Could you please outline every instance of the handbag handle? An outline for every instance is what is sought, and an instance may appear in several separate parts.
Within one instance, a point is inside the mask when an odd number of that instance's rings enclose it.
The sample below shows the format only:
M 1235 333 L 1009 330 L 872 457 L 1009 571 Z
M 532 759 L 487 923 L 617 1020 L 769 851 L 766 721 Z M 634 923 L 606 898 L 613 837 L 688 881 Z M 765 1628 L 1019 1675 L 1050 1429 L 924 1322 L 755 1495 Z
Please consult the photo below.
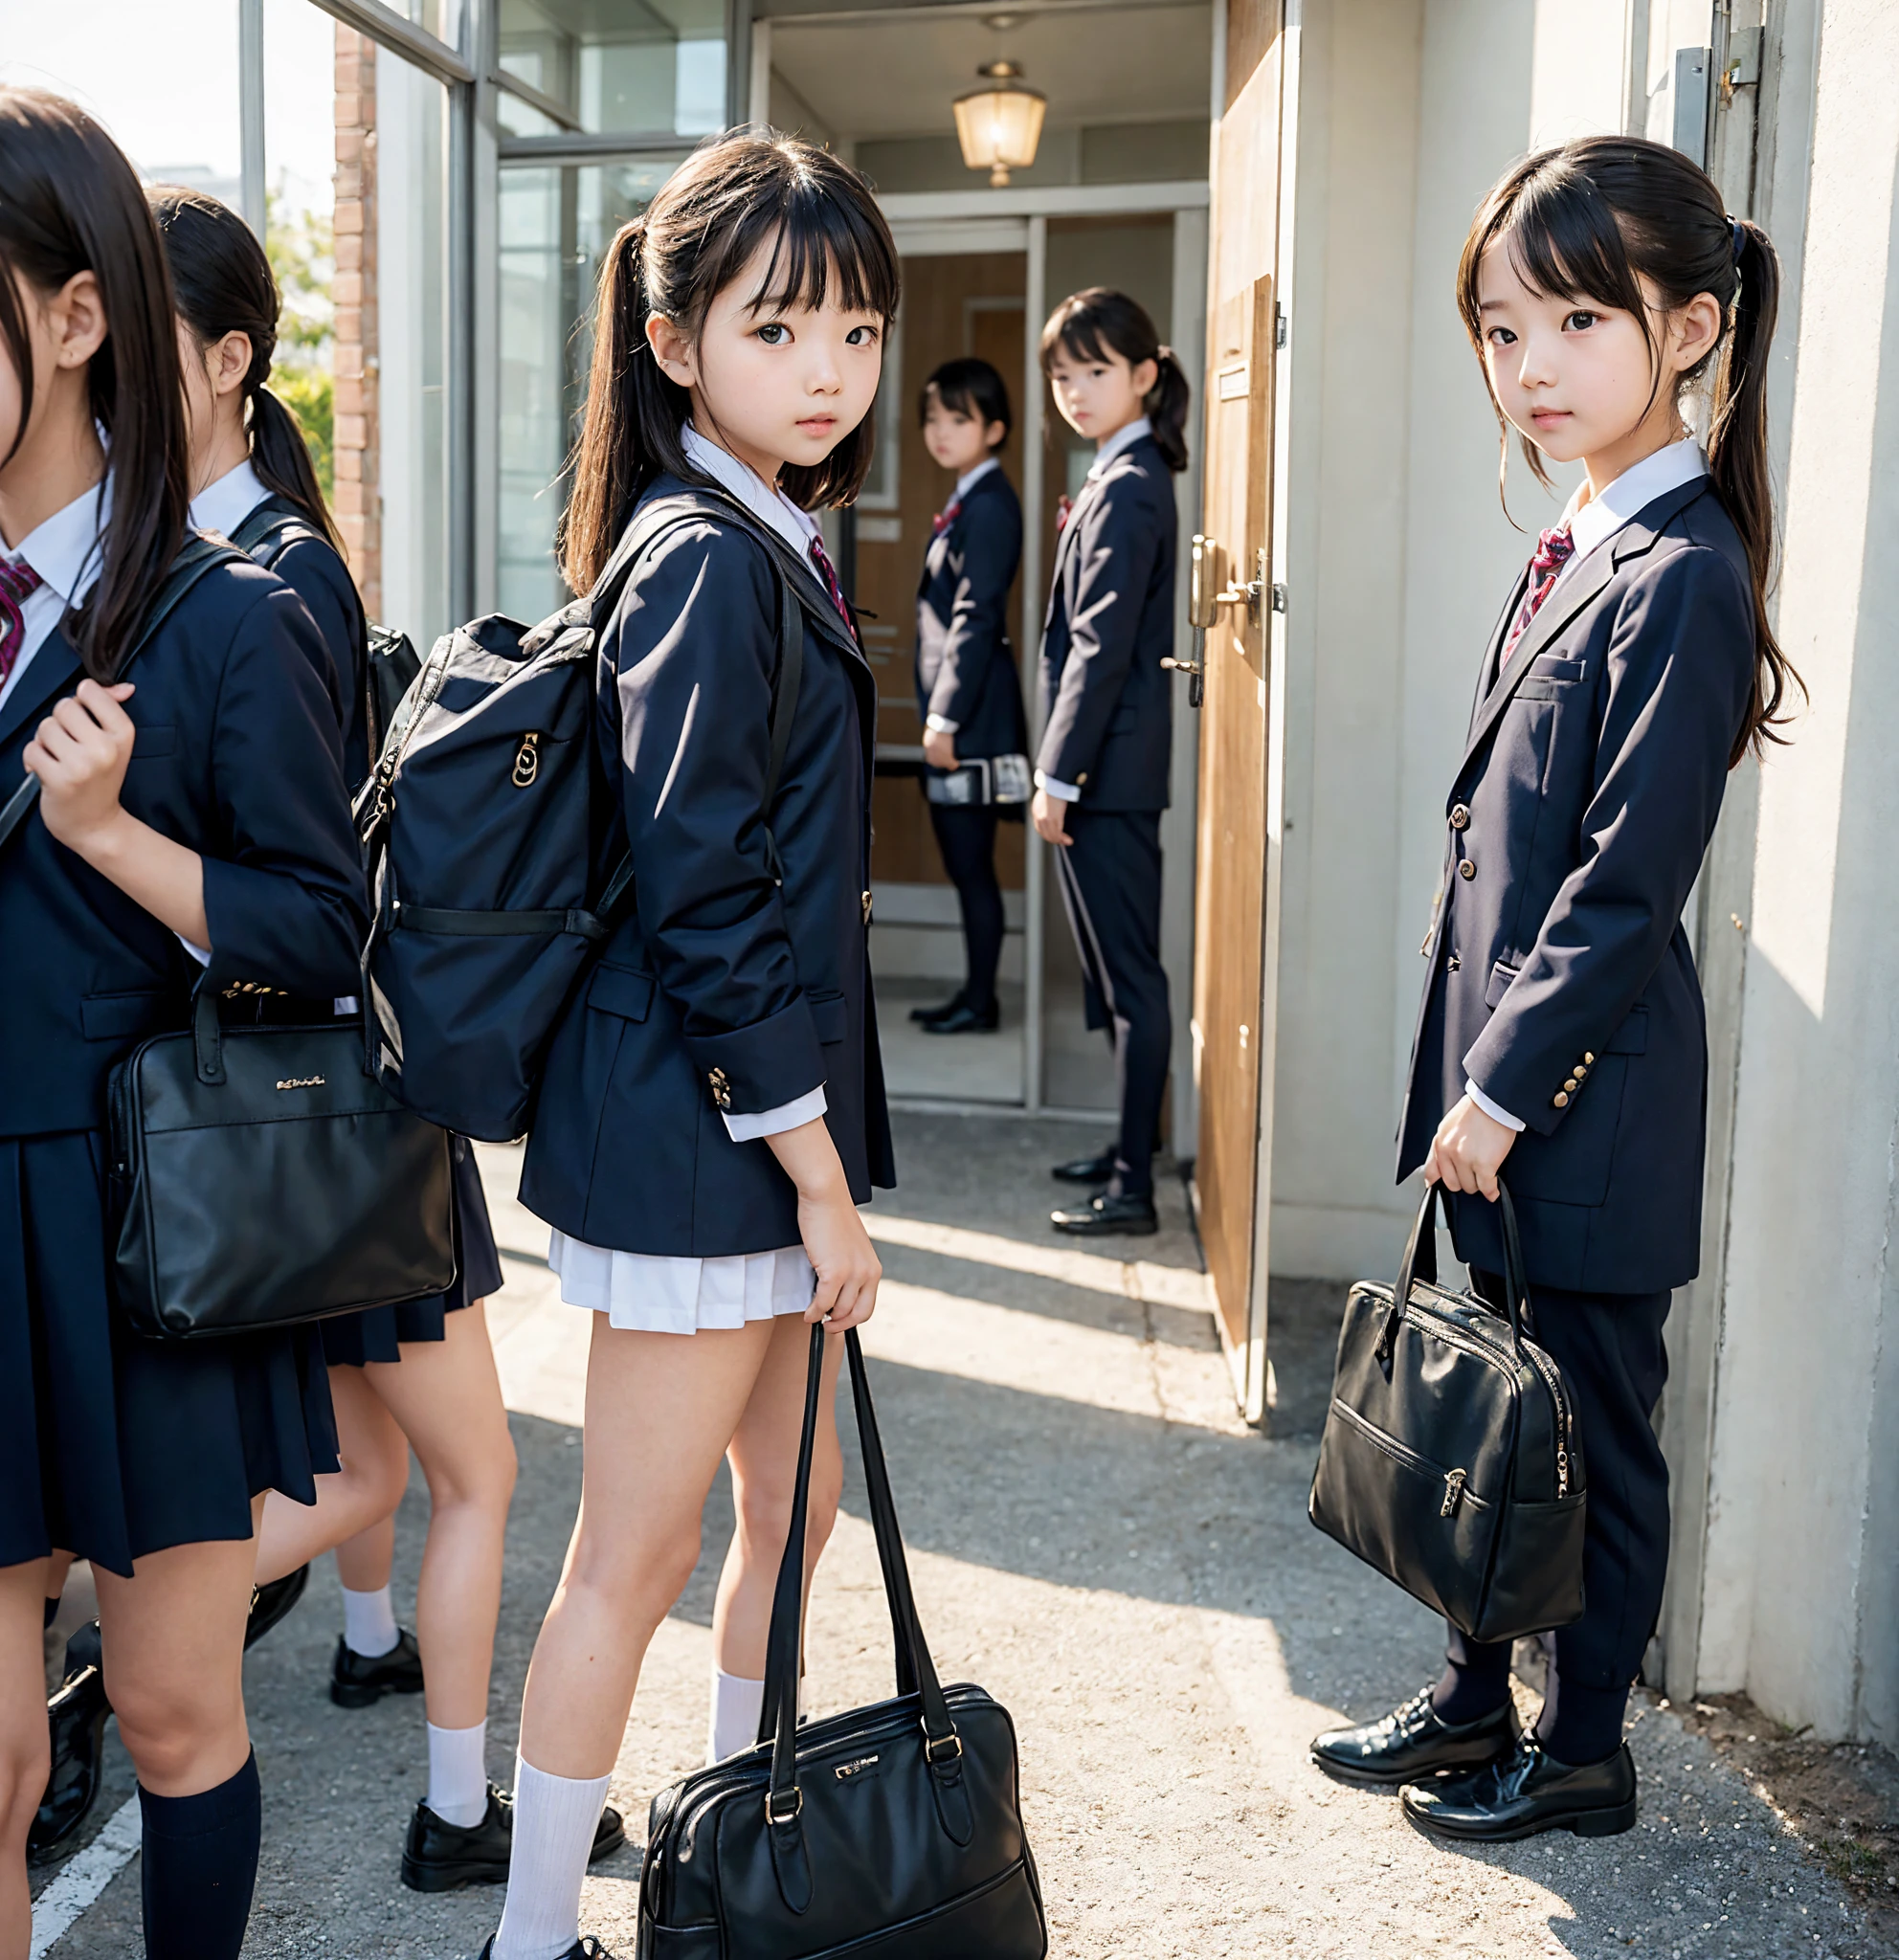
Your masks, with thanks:
M 796 1778 L 798 1677 L 802 1653 L 808 1503 L 825 1352 L 825 1327 L 812 1324 L 805 1404 L 791 1525 L 774 1592 L 758 1742 L 773 1744 L 771 1775 L 765 1801 L 774 1865 L 788 1904 L 800 1912 L 809 1901 L 811 1881 L 798 1820 L 803 1802 Z M 871 1516 L 896 1642 L 898 1692 L 919 1694 L 922 1728 L 941 1821 L 955 1842 L 968 1844 L 974 1829 L 960 1769 L 963 1748 L 919 1623 L 859 1336 L 854 1328 L 846 1331 L 845 1344 Z
M 1380 1362 L 1388 1362 L 1394 1351 L 1397 1333 L 1416 1279 L 1435 1284 L 1439 1277 L 1435 1229 L 1441 1187 L 1435 1182 L 1428 1185 L 1406 1245 L 1376 1352 Z M 1503 1178 L 1498 1174 L 1498 1204 L 1500 1208 L 1508 1301 L 1506 1312 L 1513 1347 L 1520 1353 L 1524 1324 L 1530 1314 L 1529 1290 L 1514 1206 Z

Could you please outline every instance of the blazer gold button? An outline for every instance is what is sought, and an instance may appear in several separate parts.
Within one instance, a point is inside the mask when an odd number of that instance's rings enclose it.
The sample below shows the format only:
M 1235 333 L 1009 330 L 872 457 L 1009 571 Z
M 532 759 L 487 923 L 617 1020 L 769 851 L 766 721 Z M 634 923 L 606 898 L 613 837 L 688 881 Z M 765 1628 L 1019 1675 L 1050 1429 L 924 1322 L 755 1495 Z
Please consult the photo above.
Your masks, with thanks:
M 1564 1087 L 1565 1091 L 1574 1093 L 1579 1085 L 1577 1078 L 1573 1077 L 1565 1080 Z
M 1468 826 L 1470 813 L 1467 806 L 1461 803 L 1453 807 L 1449 814 L 1449 823 L 1454 830 L 1462 832 Z
M 1474 879 L 1476 875 L 1476 867 L 1473 859 L 1466 858 L 1460 861 L 1459 868 L 1459 875 L 1466 880 Z
M 1079 772 L 1075 780 L 1078 788 L 1085 785 L 1088 778 L 1087 772 Z
M 1553 1105 L 1559 1109 L 1567 1107 L 1569 1101 L 1569 1094 L 1559 1091 L 1553 1099 Z
M 1461 956 L 1454 950 L 1448 957 L 1446 963 L 1446 972 L 1456 972 L 1461 970 Z
M 1586 1066 L 1578 1064 L 1572 1073 L 1579 1080 L 1587 1076 L 1588 1071 Z
M 1597 1058 L 1593 1052 L 1586 1052 L 1583 1060 L 1586 1065 L 1593 1065 Z
M 862 923 L 867 925 L 871 922 L 873 906 L 873 894 L 867 890 L 860 894 L 860 906 Z
M 708 1074 L 707 1079 L 715 1104 L 722 1110 L 729 1109 L 731 1100 L 728 1080 L 723 1069 L 714 1067 Z

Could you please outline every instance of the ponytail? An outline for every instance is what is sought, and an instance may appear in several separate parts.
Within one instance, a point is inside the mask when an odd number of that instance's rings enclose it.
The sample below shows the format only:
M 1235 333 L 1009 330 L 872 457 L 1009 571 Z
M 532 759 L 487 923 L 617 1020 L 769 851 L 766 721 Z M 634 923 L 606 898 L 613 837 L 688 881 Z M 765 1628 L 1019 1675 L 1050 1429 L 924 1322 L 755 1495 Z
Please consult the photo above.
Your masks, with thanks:
M 1109 351 L 1135 367 L 1151 360 L 1157 368 L 1156 381 L 1143 400 L 1154 440 L 1170 471 L 1180 474 L 1189 466 L 1185 429 L 1192 394 L 1183 368 L 1171 348 L 1161 344 L 1150 314 L 1128 295 L 1098 286 L 1071 295 L 1057 307 L 1042 330 L 1039 352 L 1044 374 L 1058 347 L 1080 361 L 1100 361 Z
M 194 190 L 168 187 L 148 193 L 168 261 L 179 316 L 200 345 L 207 346 L 235 332 L 246 335 L 252 357 L 243 381 L 252 467 L 266 489 L 295 506 L 342 557 L 346 555 L 317 478 L 301 422 L 267 384 L 275 355 L 282 296 L 263 248 L 239 215 L 216 199 Z
M 1463 248 L 1458 275 L 1458 306 L 1481 364 L 1485 355 L 1477 279 L 1490 243 L 1508 234 L 1510 256 L 1524 280 L 1534 289 L 1627 312 L 1642 324 L 1660 387 L 1660 355 L 1656 321 L 1706 293 L 1722 307 L 1723 328 L 1709 355 L 1677 382 L 1683 395 L 1709 382 L 1709 463 L 1712 486 L 1739 536 L 1749 567 L 1757 657 L 1749 706 L 1731 751 L 1731 767 L 1782 741 L 1790 694 L 1807 691 L 1772 632 L 1767 607 L 1776 570 L 1775 515 L 1767 457 L 1766 368 L 1778 304 L 1781 270 L 1773 245 L 1759 226 L 1729 216 L 1713 181 L 1678 150 L 1643 139 L 1594 136 L 1528 157 L 1506 173 L 1480 207 Z M 1534 475 L 1548 486 L 1541 452 L 1525 436 L 1522 450 Z M 1509 427 L 1493 397 L 1507 463 Z M 1642 289 L 1645 280 L 1660 300 L 1652 310 Z
M 638 498 L 661 473 L 696 482 L 705 480 L 685 455 L 681 434 L 692 409 L 691 395 L 661 371 L 647 341 L 647 322 L 655 315 L 696 336 L 714 299 L 769 248 L 763 281 L 748 301 L 755 310 L 823 305 L 829 289 L 847 312 L 879 314 L 886 331 L 897 311 L 901 274 L 894 241 L 867 181 L 826 150 L 769 132 L 739 132 L 703 144 L 667 181 L 644 214 L 622 227 L 603 261 L 598 288 L 594 344 L 582 431 L 571 459 L 571 490 L 556 541 L 562 570 L 574 591 L 592 590 Z M 805 510 L 852 502 L 876 455 L 872 416 L 867 416 L 814 466 L 784 466 L 778 487 Z

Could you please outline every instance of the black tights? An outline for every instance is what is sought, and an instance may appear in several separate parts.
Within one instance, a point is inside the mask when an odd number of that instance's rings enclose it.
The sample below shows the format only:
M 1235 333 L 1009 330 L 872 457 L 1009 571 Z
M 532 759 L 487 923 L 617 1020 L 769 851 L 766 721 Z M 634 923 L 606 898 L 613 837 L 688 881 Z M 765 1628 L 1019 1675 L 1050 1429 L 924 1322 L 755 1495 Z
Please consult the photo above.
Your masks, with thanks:
M 966 945 L 967 979 L 963 994 L 967 1006 L 985 1013 L 994 1002 L 994 989 L 1004 932 L 1004 904 L 994 867 L 994 844 L 998 813 L 995 806 L 929 804 L 928 811 L 944 866 L 958 894 Z

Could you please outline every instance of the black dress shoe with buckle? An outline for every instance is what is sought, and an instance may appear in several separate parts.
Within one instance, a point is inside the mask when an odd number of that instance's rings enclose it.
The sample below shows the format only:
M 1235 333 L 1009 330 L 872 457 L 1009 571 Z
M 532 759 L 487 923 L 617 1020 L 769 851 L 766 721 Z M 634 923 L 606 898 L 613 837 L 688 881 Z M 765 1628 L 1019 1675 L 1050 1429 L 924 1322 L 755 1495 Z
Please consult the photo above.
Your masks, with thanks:
M 507 1880 L 513 1823 L 512 1795 L 490 1783 L 485 1815 L 476 1825 L 464 1827 L 446 1822 L 423 1803 L 418 1803 L 408 1829 L 401 1864 L 401 1878 L 406 1886 L 423 1892 L 443 1892 L 473 1884 L 503 1883 Z M 623 1817 L 608 1805 L 602 1809 L 589 1856 L 590 1865 L 617 1852 L 626 1842 Z
M 1519 1733 L 1514 1705 L 1507 1700 L 1497 1710 L 1473 1722 L 1447 1724 L 1433 1708 L 1426 1689 L 1384 1717 L 1366 1725 L 1322 1732 L 1308 1746 L 1312 1760 L 1329 1774 L 1341 1781 L 1375 1788 L 1395 1788 L 1446 1771 L 1470 1772 L 1510 1753 Z
M 561 1956 L 559 1960 L 614 1960 L 614 1956 L 591 1936 L 584 1936 Z M 494 1938 L 492 1934 L 480 1950 L 479 1960 L 492 1960 Z
M 254 1588 L 244 1644 L 247 1651 L 288 1615 L 302 1597 L 307 1586 L 310 1569 L 307 1563 L 281 1578 Z
M 28 1856 L 34 1862 L 51 1859 L 78 1833 L 96 1803 L 101 1782 L 104 1723 L 111 1711 L 102 1677 L 99 1622 L 95 1620 L 80 1628 L 67 1643 L 64 1682 L 47 1702 L 53 1759 L 46 1790 L 29 1830 Z
M 333 1661 L 329 1696 L 337 1705 L 348 1708 L 368 1707 L 389 1693 L 411 1694 L 422 1691 L 424 1684 L 421 1658 L 413 1633 L 400 1629 L 396 1645 L 383 1656 L 364 1657 L 349 1649 L 346 1639 L 340 1637 Z
M 919 1007 L 911 1009 L 909 1016 L 911 1021 L 927 1026 L 950 1016 L 964 1006 L 964 991 L 960 991 L 950 999 L 933 1007 Z
M 1157 1216 L 1151 1195 L 1117 1194 L 1106 1192 L 1097 1193 L 1082 1207 L 1058 1209 L 1051 1213 L 1051 1221 L 1057 1231 L 1073 1236 L 1093 1236 L 1123 1235 L 1146 1236 L 1158 1232 Z
M 995 1032 L 999 1027 L 999 1004 L 993 999 L 987 1010 L 979 1010 L 965 1002 L 956 1004 L 947 1013 L 925 1020 L 923 1024 L 926 1034 L 947 1036 L 976 1032 Z
M 1520 1737 L 1513 1752 L 1476 1772 L 1405 1788 L 1400 1798 L 1407 1817 L 1429 1833 L 1461 1841 L 1502 1842 L 1525 1838 L 1550 1830 L 1567 1829 L 1581 1837 L 1610 1837 L 1632 1829 L 1638 1817 L 1637 1773 L 1626 1743 L 1603 1763 L 1569 1766 L 1549 1755 L 1533 1733 Z
M 1101 1187 L 1110 1183 L 1116 1171 L 1116 1150 L 1111 1145 L 1094 1156 L 1067 1161 L 1052 1167 L 1051 1175 L 1059 1181 Z

